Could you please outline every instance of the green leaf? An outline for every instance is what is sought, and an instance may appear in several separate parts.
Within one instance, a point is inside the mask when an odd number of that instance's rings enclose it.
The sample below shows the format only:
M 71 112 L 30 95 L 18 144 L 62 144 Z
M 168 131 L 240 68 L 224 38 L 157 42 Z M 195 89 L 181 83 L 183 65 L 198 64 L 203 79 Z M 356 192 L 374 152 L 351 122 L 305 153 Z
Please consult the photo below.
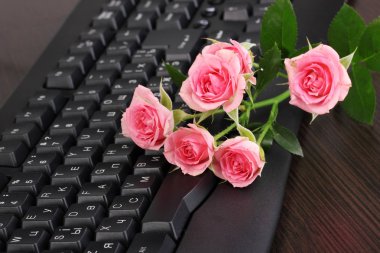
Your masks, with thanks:
M 240 43 L 242 47 L 246 49 L 247 50 L 249 50 L 257 44 L 248 42 L 243 42 L 241 43 Z
M 363 60 L 368 68 L 372 70 L 380 72 L 380 18 L 379 18 L 369 24 L 364 33 L 360 41 L 358 50 L 359 54 L 364 60 Z
M 274 140 L 282 147 L 286 150 L 296 155 L 303 156 L 303 154 L 302 149 L 298 140 L 295 134 L 288 129 L 276 123 L 274 123 L 272 128 L 272 132 Z
M 340 63 L 347 69 L 348 69 L 356 52 L 356 48 L 352 53 L 340 59 Z
M 268 84 L 276 77 L 282 62 L 281 57 L 281 53 L 276 43 L 272 48 L 264 53 L 263 57 L 260 61 L 260 65 L 261 71 L 258 71 L 258 75 L 256 87 L 256 92 L 255 96 L 257 97 L 258 95 L 265 87 Z
M 239 124 L 238 126 L 237 124 L 237 129 L 240 135 L 248 138 L 250 141 L 255 142 L 256 142 L 256 139 L 254 135 L 251 130 L 248 129 Z
M 167 108 L 167 109 L 172 110 L 172 102 L 170 97 L 164 89 L 162 85 L 162 81 L 161 79 L 160 86 L 160 103 Z
M 270 6 L 264 15 L 262 23 L 262 28 L 260 36 L 260 44 L 263 52 L 270 50 L 276 43 L 283 53 L 283 56 L 286 56 L 293 52 L 295 48 L 297 39 L 297 23 L 296 16 L 291 3 L 290 0 L 278 0 Z
M 338 53 L 341 56 L 349 55 L 351 53 L 356 49 L 359 44 L 360 39 L 365 29 L 365 23 L 361 17 L 353 8 L 346 4 L 344 4 L 340 10 L 334 18 L 331 23 L 328 32 L 328 39 L 329 43 Z
M 349 116 L 358 121 L 364 123 L 369 124 L 373 124 L 374 115 L 376 104 L 376 97 L 374 87 L 373 88 L 371 73 L 363 66 L 357 64 L 352 66 L 352 71 L 350 74 L 352 85 L 348 94 L 342 104 L 344 110 Z
M 187 113 L 184 111 L 179 109 L 175 109 L 174 111 L 173 109 L 173 113 L 174 121 L 175 125 L 176 125 L 181 122 L 188 119 L 192 118 L 192 115 Z
M 229 112 L 227 112 L 227 114 L 237 125 L 239 124 L 239 120 L 238 109 L 235 109 Z
M 173 83 L 179 87 L 181 87 L 182 83 L 186 80 L 187 77 L 181 71 L 169 64 L 165 63 L 165 68 L 169 74 L 173 81 Z

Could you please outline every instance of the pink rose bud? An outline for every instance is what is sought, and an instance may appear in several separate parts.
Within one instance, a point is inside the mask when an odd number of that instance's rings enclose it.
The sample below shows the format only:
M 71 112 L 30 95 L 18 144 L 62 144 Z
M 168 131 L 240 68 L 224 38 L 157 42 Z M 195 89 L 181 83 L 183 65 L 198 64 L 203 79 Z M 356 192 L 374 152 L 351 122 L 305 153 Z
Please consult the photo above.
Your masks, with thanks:
M 285 65 L 289 80 L 289 86 L 291 97 L 290 104 L 298 107 L 305 111 L 318 115 L 328 113 L 339 101 L 343 101 L 347 95 L 352 83 L 346 69 L 340 62 L 339 56 L 335 50 L 329 46 L 325 45 L 320 45 L 310 50 L 304 54 L 290 59 L 285 59 Z
M 214 156 L 214 160 L 212 164 L 212 167 L 216 176 L 229 182 L 235 187 L 245 187 L 251 184 L 261 173 L 265 162 L 260 159 L 260 149 L 258 145 L 247 138 L 238 136 L 232 139 L 229 139 L 222 143 L 216 150 Z
M 203 173 L 211 163 L 214 152 L 214 145 L 213 147 L 214 138 L 208 131 L 193 124 L 188 124 L 188 128 L 181 127 L 167 138 L 164 148 L 164 154 L 168 162 L 181 168 L 182 172 L 189 175 L 196 176 Z
M 201 54 L 198 55 L 189 70 L 188 77 L 183 83 L 179 94 L 191 109 L 202 112 L 212 110 L 222 106 L 225 111 L 229 112 L 238 107 L 242 101 L 246 86 L 246 82 L 243 74 L 248 73 L 252 73 L 252 61 L 247 50 L 240 45 L 239 43 L 232 41 L 233 44 L 223 43 L 215 43 L 204 48 Z
M 150 89 L 139 85 L 135 90 L 131 103 L 124 113 L 121 122 L 122 132 L 124 136 L 129 137 L 141 148 L 146 149 L 158 150 L 163 144 L 167 136 L 173 132 L 174 124 L 173 113 L 165 107 L 159 103 L 158 99 L 153 94 Z

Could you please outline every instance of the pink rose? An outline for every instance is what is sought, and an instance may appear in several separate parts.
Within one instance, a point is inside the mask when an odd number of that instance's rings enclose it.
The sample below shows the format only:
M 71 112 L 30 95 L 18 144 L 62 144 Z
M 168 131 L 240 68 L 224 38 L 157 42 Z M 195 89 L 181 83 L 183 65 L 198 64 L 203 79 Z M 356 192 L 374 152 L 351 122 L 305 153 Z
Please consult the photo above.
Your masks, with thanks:
M 235 187 L 245 187 L 251 184 L 261 173 L 265 162 L 260 159 L 260 149 L 257 144 L 248 140 L 248 138 L 238 136 L 232 139 L 229 139 L 224 142 L 216 149 L 212 165 L 215 175 L 229 182 Z
M 343 101 L 347 95 L 351 85 L 351 81 L 345 68 L 339 61 L 339 56 L 334 49 L 326 45 L 321 45 L 310 50 L 304 54 L 291 59 L 285 59 L 285 66 L 288 74 L 289 82 L 289 86 L 291 97 L 290 104 L 294 105 L 308 112 L 315 114 L 325 114 L 336 105 L 338 101 Z
M 232 44 L 224 42 L 214 43 L 210 45 L 205 47 L 202 51 L 202 54 L 214 54 L 218 51 L 222 49 L 230 50 L 236 53 L 239 58 L 241 66 L 242 66 L 241 73 L 246 74 L 253 74 L 252 66 L 252 53 L 243 47 L 240 43 L 236 41 L 231 39 L 230 41 L 231 43 Z M 253 83 L 251 84 L 256 84 L 256 80 L 254 76 L 252 75 L 253 76 L 249 80 Z
M 211 163 L 214 152 L 214 138 L 208 131 L 193 124 L 188 124 L 188 128 L 180 128 L 169 136 L 166 141 L 164 147 L 164 154 L 168 162 L 179 166 L 184 174 L 189 174 L 193 176 L 196 176 L 204 172 Z
M 215 109 L 223 105 L 223 109 L 228 113 L 239 106 L 243 98 L 244 90 L 246 86 L 246 82 L 243 75 L 244 70 L 243 59 L 241 55 L 233 50 L 223 48 L 217 49 L 220 45 L 217 43 L 205 48 L 196 58 L 188 72 L 189 76 L 183 83 L 179 94 L 192 110 L 203 112 Z
M 150 89 L 139 85 L 135 90 L 131 103 L 124 113 L 121 122 L 122 132 L 124 136 L 129 137 L 141 148 L 146 149 L 158 150 L 163 144 L 167 136 L 173 132 L 174 124 L 173 113 L 165 107 L 159 103 L 158 99 L 153 94 Z

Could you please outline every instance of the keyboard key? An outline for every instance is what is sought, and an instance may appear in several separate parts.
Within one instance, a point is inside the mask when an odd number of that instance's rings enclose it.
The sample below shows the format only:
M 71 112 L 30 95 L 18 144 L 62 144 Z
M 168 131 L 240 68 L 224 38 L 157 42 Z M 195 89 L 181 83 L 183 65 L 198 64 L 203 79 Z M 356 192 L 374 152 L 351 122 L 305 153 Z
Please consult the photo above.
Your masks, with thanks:
M 57 185 L 59 186 L 52 185 L 48 185 L 43 188 L 40 193 L 37 197 L 37 206 L 41 207 L 58 206 L 65 210 L 75 201 L 75 197 L 76 191 L 75 187 L 71 185 Z
M 31 172 L 25 173 L 19 173 L 15 174 L 9 182 L 8 185 L 8 192 L 28 192 L 32 194 L 33 196 L 37 195 L 42 188 L 44 186 L 49 183 L 49 179 L 44 173 L 40 172 Z
M 30 193 L 26 192 L 10 192 L 6 193 L 2 193 L 0 196 L 0 214 L 12 214 L 19 218 L 23 217 L 26 212 L 34 202 L 34 199 Z
M 196 10 L 193 2 L 190 1 L 186 2 L 177 2 L 177 1 L 169 4 L 166 8 L 166 12 L 169 13 L 181 13 L 185 14 L 186 18 L 189 20 L 191 19 Z
M 27 123 L 32 122 L 38 125 L 41 129 L 42 130 L 46 130 L 53 120 L 55 116 L 54 112 L 47 106 L 43 107 L 33 108 L 28 108 L 23 112 L 16 115 L 16 123 Z
M 132 139 L 125 137 L 122 133 L 118 132 L 120 133 L 116 133 L 114 137 L 114 143 L 117 144 L 125 144 L 130 145 L 135 143 L 131 140 Z
M 250 50 L 251 50 L 254 55 L 255 56 L 259 56 L 261 55 L 260 44 L 260 38 L 258 33 L 245 33 L 240 37 L 241 42 L 248 42 L 252 44 L 253 45 Z
M 128 174 L 132 174 L 132 170 L 127 164 L 123 163 L 98 163 L 91 173 L 91 183 L 111 182 L 119 186 L 123 183 L 125 179 Z
M 72 117 L 70 118 L 58 118 L 54 121 L 49 130 L 50 135 L 65 135 L 67 134 L 73 136 L 74 138 L 77 137 L 84 127 L 85 127 L 86 123 L 85 119 L 81 117 Z
M 194 21 L 193 28 L 198 29 L 202 29 L 204 30 L 208 28 L 211 24 L 211 22 L 207 19 L 201 19 L 197 20 L 195 23 Z
M 147 209 L 149 205 L 149 201 L 147 197 L 145 195 L 139 194 L 133 194 L 129 196 L 117 196 L 112 203 L 109 208 L 109 217 L 131 217 L 138 221 L 142 221 L 141 220 L 145 214 Z
M 146 86 L 148 88 L 152 91 L 153 94 L 160 94 L 160 85 L 162 82 L 162 86 L 166 92 L 167 92 L 170 97 L 174 97 L 173 96 L 175 92 L 175 86 L 171 78 L 172 77 L 160 77 L 156 76 L 156 77 L 151 78 Z
M 270 5 L 255 5 L 253 9 L 253 16 L 256 17 L 263 17 L 265 13 L 268 9 Z
M 70 149 L 67 153 L 64 159 L 64 164 L 67 165 L 74 165 L 72 166 L 80 165 L 84 165 L 93 168 L 97 162 L 101 159 L 101 155 L 102 151 L 100 147 L 96 146 L 84 146 L 82 147 L 77 146 L 70 148 Z
M 30 148 L 34 147 L 35 145 L 41 137 L 42 136 L 42 132 L 38 126 L 34 123 L 30 122 L 31 123 L 24 123 L 14 124 L 10 127 L 5 130 L 2 134 L 2 140 L 6 141 L 9 140 L 23 141 L 26 145 Z
M 73 44 L 70 48 L 70 53 L 75 55 L 78 54 L 82 55 L 83 54 L 90 54 L 93 60 L 95 60 L 100 56 L 104 49 L 104 47 L 101 41 L 99 40 L 83 40 L 85 41 L 80 41 Z
M 120 127 L 120 121 L 122 113 L 118 110 L 113 110 L 115 111 L 99 111 L 95 112 L 89 122 L 89 127 L 92 128 L 109 128 L 115 131 L 117 131 Z
M 218 11 L 216 7 L 212 6 L 209 6 L 205 8 L 201 11 L 201 15 L 206 18 L 212 17 L 217 15 Z
M 17 227 L 18 227 L 19 221 L 14 215 L 10 214 L 0 214 L 0 240 L 3 241 L 7 241 L 10 236 Z
M 49 233 L 53 233 L 58 226 L 61 222 L 64 213 L 60 208 L 56 206 L 46 207 L 40 207 L 32 206 L 26 213 L 22 220 L 22 229 L 29 229 L 38 228 L 43 229 L 49 232 Z
M 160 180 L 158 176 L 154 175 L 128 175 L 121 188 L 121 195 L 126 196 L 135 196 L 135 194 L 140 194 L 144 195 L 150 200 L 152 200 L 158 189 L 160 184 Z
M 214 39 L 220 41 L 227 42 L 229 43 L 231 39 L 236 40 L 237 40 L 238 37 L 236 32 L 233 31 L 220 29 L 220 30 L 213 31 L 209 33 L 208 32 L 208 37 L 212 39 Z M 209 43 L 211 43 L 210 41 Z
M 154 12 L 158 15 L 159 15 L 164 12 L 165 6 L 165 0 L 143 0 L 136 6 L 137 11 L 142 12 Z
M 141 154 L 141 149 L 136 146 L 136 144 L 132 143 L 130 144 L 110 144 L 106 149 L 103 154 L 103 162 L 121 162 L 129 164 L 131 166 L 133 165 L 138 155 Z
M 153 64 L 147 63 L 140 63 L 134 64 L 136 63 L 130 63 L 132 64 L 127 64 L 123 71 L 122 72 L 122 78 L 127 79 L 140 79 L 146 82 L 150 79 L 149 78 L 153 76 L 155 72 L 155 67 Z
M 25 142 L 14 140 L 10 140 L 8 141 L 0 141 L 0 166 L 3 166 L 16 167 L 20 166 L 27 156 L 29 152 L 28 148 L 27 147 L 24 143 Z
M 114 55 L 119 56 L 125 56 L 126 60 L 126 61 L 130 61 L 131 56 L 132 56 L 137 49 L 138 47 L 136 42 L 134 41 L 113 41 L 107 49 L 107 55 L 112 56 Z
M 160 77 L 168 77 L 170 76 L 165 67 L 165 64 L 167 64 L 171 65 L 185 74 L 187 73 L 189 67 L 189 63 L 185 61 L 166 61 L 168 62 L 163 62 L 162 64 L 158 66 L 157 71 L 157 76 Z
M 118 94 L 116 95 L 122 94 L 133 95 L 135 88 L 139 85 L 143 85 L 145 82 L 141 79 L 117 79 L 111 89 L 111 94 Z
M 72 89 L 74 89 L 78 87 L 80 83 L 83 79 L 83 75 L 79 67 L 75 67 L 73 68 L 61 68 L 49 73 L 47 76 L 47 80 L 46 87 L 49 88 Z
M 40 91 L 38 92 L 32 97 L 28 100 L 28 106 L 31 107 L 41 107 L 48 106 L 52 109 L 55 114 L 59 112 L 62 108 L 66 102 L 68 100 L 63 96 L 62 92 L 53 90 L 43 90 L 45 91 Z
M 158 17 L 156 12 L 135 12 L 135 13 L 131 15 L 128 19 L 127 24 L 128 22 L 128 27 L 132 29 L 142 29 L 151 30 L 155 28 L 155 25 L 157 17 Z
M 135 29 L 123 28 L 117 33 L 115 39 L 119 42 L 125 41 L 130 42 L 135 42 L 135 45 L 143 43 L 142 42 L 146 36 L 146 30 L 144 29 Z
M 104 10 L 99 14 L 93 18 L 92 26 L 96 28 L 110 28 L 114 30 L 118 30 L 122 24 L 124 20 L 124 16 L 122 12 L 116 9 L 114 11 L 108 10 Z
M 123 245 L 116 241 L 95 242 L 94 242 L 90 242 L 84 252 L 87 253 L 124 253 L 126 249 L 125 249 Z
M 23 164 L 23 172 L 40 172 L 48 174 L 46 175 L 51 175 L 55 170 L 57 167 L 61 162 L 61 157 L 58 153 L 52 152 L 54 153 L 31 153 L 28 157 Z
M 104 217 L 106 215 L 106 211 L 102 205 L 98 204 L 72 204 L 67 211 L 64 217 L 64 226 L 71 227 L 81 226 L 85 226 L 94 230 L 98 225 Z
M 111 87 L 111 86 L 118 77 L 119 75 L 118 71 L 114 70 L 92 70 L 88 75 L 85 80 L 85 84 L 88 85 L 106 85 L 107 87 Z
M 94 128 L 85 128 L 78 137 L 77 140 L 77 146 L 98 146 L 102 148 L 103 148 L 113 141 L 114 132 L 112 129 Z
M 60 154 L 62 156 L 67 152 L 69 148 L 75 144 L 75 139 L 70 135 L 45 135 L 36 146 L 36 153 L 38 154 L 43 153 L 47 153 L 56 152 Z
M 30 228 L 32 229 L 19 229 L 14 232 L 8 241 L 7 246 L 7 252 L 11 253 L 28 252 L 41 252 L 42 250 L 47 248 L 48 242 L 50 237 L 49 233 L 42 229 Z
M 95 231 L 96 235 L 96 241 L 100 242 L 104 241 L 115 240 L 121 243 L 125 246 L 129 245 L 137 229 L 137 224 L 132 218 L 128 217 L 112 217 L 110 218 L 106 218 L 102 220 L 100 224 Z
M 91 40 L 89 41 L 96 40 L 94 41 L 98 40 L 105 46 L 108 44 L 114 35 L 114 33 L 111 29 L 105 28 L 95 28 L 93 27 L 88 30 L 81 33 L 80 38 L 83 40 Z
M 171 167 L 164 157 L 163 155 L 141 155 L 137 160 L 134 166 L 134 174 L 137 175 L 155 174 L 163 178 L 169 170 Z
M 107 111 L 116 110 L 123 111 L 130 103 L 132 97 L 131 95 L 123 94 L 116 95 L 110 94 L 105 97 L 101 104 L 101 110 L 103 111 Z
M 94 62 L 90 53 L 86 53 L 88 54 L 74 55 L 69 55 L 64 57 L 60 59 L 58 64 L 60 68 L 79 68 L 82 74 L 85 75 L 89 70 L 92 66 Z
M 110 204 L 115 196 L 118 192 L 118 190 L 115 184 L 111 183 L 86 183 L 79 192 L 77 196 L 78 203 L 99 203 L 106 207 Z
M 91 241 L 92 233 L 90 229 L 86 227 L 75 226 L 74 228 L 61 227 L 57 228 L 51 237 L 49 244 L 51 250 L 71 250 L 74 252 L 78 253 L 82 252 Z
M 99 104 L 102 99 L 103 101 L 104 96 L 107 94 L 108 88 L 106 85 L 94 85 L 88 86 L 82 85 L 84 86 L 80 86 L 74 93 L 73 96 L 74 96 L 73 100 L 76 101 L 93 101 Z
M 194 58 L 198 52 L 201 46 L 205 41 L 201 39 L 205 36 L 204 35 L 203 31 L 199 30 L 191 29 L 188 29 L 179 31 L 175 30 L 169 30 L 151 31 L 148 35 L 144 42 L 142 47 L 146 49 L 157 48 L 166 50 L 166 60 L 169 61 L 175 61 L 175 60 L 191 62 Z
M 258 17 L 254 17 L 249 19 L 246 24 L 246 32 L 251 33 L 259 33 L 261 29 L 262 18 Z
M 128 58 L 124 55 L 104 55 L 97 60 L 96 69 L 99 70 L 115 70 L 119 72 L 122 70 L 127 62 Z
M 171 238 L 170 236 L 164 233 L 138 233 L 140 234 L 136 234 L 134 239 L 129 247 L 127 251 L 127 253 L 145 252 L 148 252 L 147 250 L 149 250 L 149 252 L 163 252 L 168 253 L 174 252 L 175 247 L 176 247 L 175 243 Z
M 195 7 L 199 7 L 200 5 L 203 1 L 204 0 L 175 0 L 175 2 L 180 2 L 178 3 L 187 2 L 191 2 L 193 3 Z
M 223 15 L 223 20 L 226 21 L 247 21 L 252 14 L 252 7 L 250 4 L 246 3 L 229 3 L 224 6 Z
M 81 165 L 75 166 L 77 165 L 60 165 L 52 175 L 51 180 L 51 184 L 54 185 L 65 185 L 63 184 L 73 185 L 77 187 L 78 189 L 81 188 L 84 182 L 89 181 L 90 177 L 90 173 L 91 171 L 89 167 Z
M 175 171 L 175 172 L 168 174 L 155 197 L 142 221 L 142 232 L 144 233 L 161 231 L 161 232 L 170 234 L 175 240 L 179 239 L 191 214 L 204 199 L 205 199 L 215 186 L 218 181 L 212 172 L 208 171 L 197 177 L 186 177 L 179 171 Z M 168 196 L 170 193 L 170 201 L 168 201 Z M 176 191 L 171 190 L 176 188 Z
M 182 30 L 183 29 L 188 26 L 189 21 L 185 13 L 176 13 L 166 12 L 163 16 L 158 19 L 157 22 L 156 27 L 157 25 L 157 30 L 174 29 Z
M 159 49 L 139 49 L 141 50 L 137 50 L 132 59 L 132 63 L 151 63 L 156 66 L 158 66 L 162 61 L 164 57 L 164 51 Z
M 63 109 L 61 115 L 62 113 L 62 118 L 81 117 L 86 120 L 88 120 L 95 111 L 97 108 L 97 104 L 93 101 L 69 101 Z

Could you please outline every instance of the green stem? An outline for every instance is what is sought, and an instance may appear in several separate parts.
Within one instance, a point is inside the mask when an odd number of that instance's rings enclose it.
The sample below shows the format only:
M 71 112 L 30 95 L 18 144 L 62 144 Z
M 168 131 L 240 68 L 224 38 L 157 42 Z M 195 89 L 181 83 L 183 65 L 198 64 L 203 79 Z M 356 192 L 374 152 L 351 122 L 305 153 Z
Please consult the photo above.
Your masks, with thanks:
M 285 74 L 281 72 L 278 72 L 277 76 L 282 77 L 288 79 L 288 76 Z
M 232 123 L 232 124 L 220 132 L 216 135 L 214 136 L 214 140 L 216 141 L 220 139 L 220 138 L 224 136 L 234 129 L 236 125 L 236 123 Z
M 252 109 L 256 109 L 268 106 L 277 103 L 277 104 L 283 101 L 289 97 L 290 95 L 289 89 L 279 95 L 270 99 L 268 99 L 255 103 L 252 105 Z
M 262 128 L 262 132 L 261 132 L 257 141 L 257 143 L 259 146 L 272 126 L 274 121 L 276 120 L 278 111 L 278 103 L 274 103 L 272 106 L 272 107 L 268 121 L 264 124 Z

